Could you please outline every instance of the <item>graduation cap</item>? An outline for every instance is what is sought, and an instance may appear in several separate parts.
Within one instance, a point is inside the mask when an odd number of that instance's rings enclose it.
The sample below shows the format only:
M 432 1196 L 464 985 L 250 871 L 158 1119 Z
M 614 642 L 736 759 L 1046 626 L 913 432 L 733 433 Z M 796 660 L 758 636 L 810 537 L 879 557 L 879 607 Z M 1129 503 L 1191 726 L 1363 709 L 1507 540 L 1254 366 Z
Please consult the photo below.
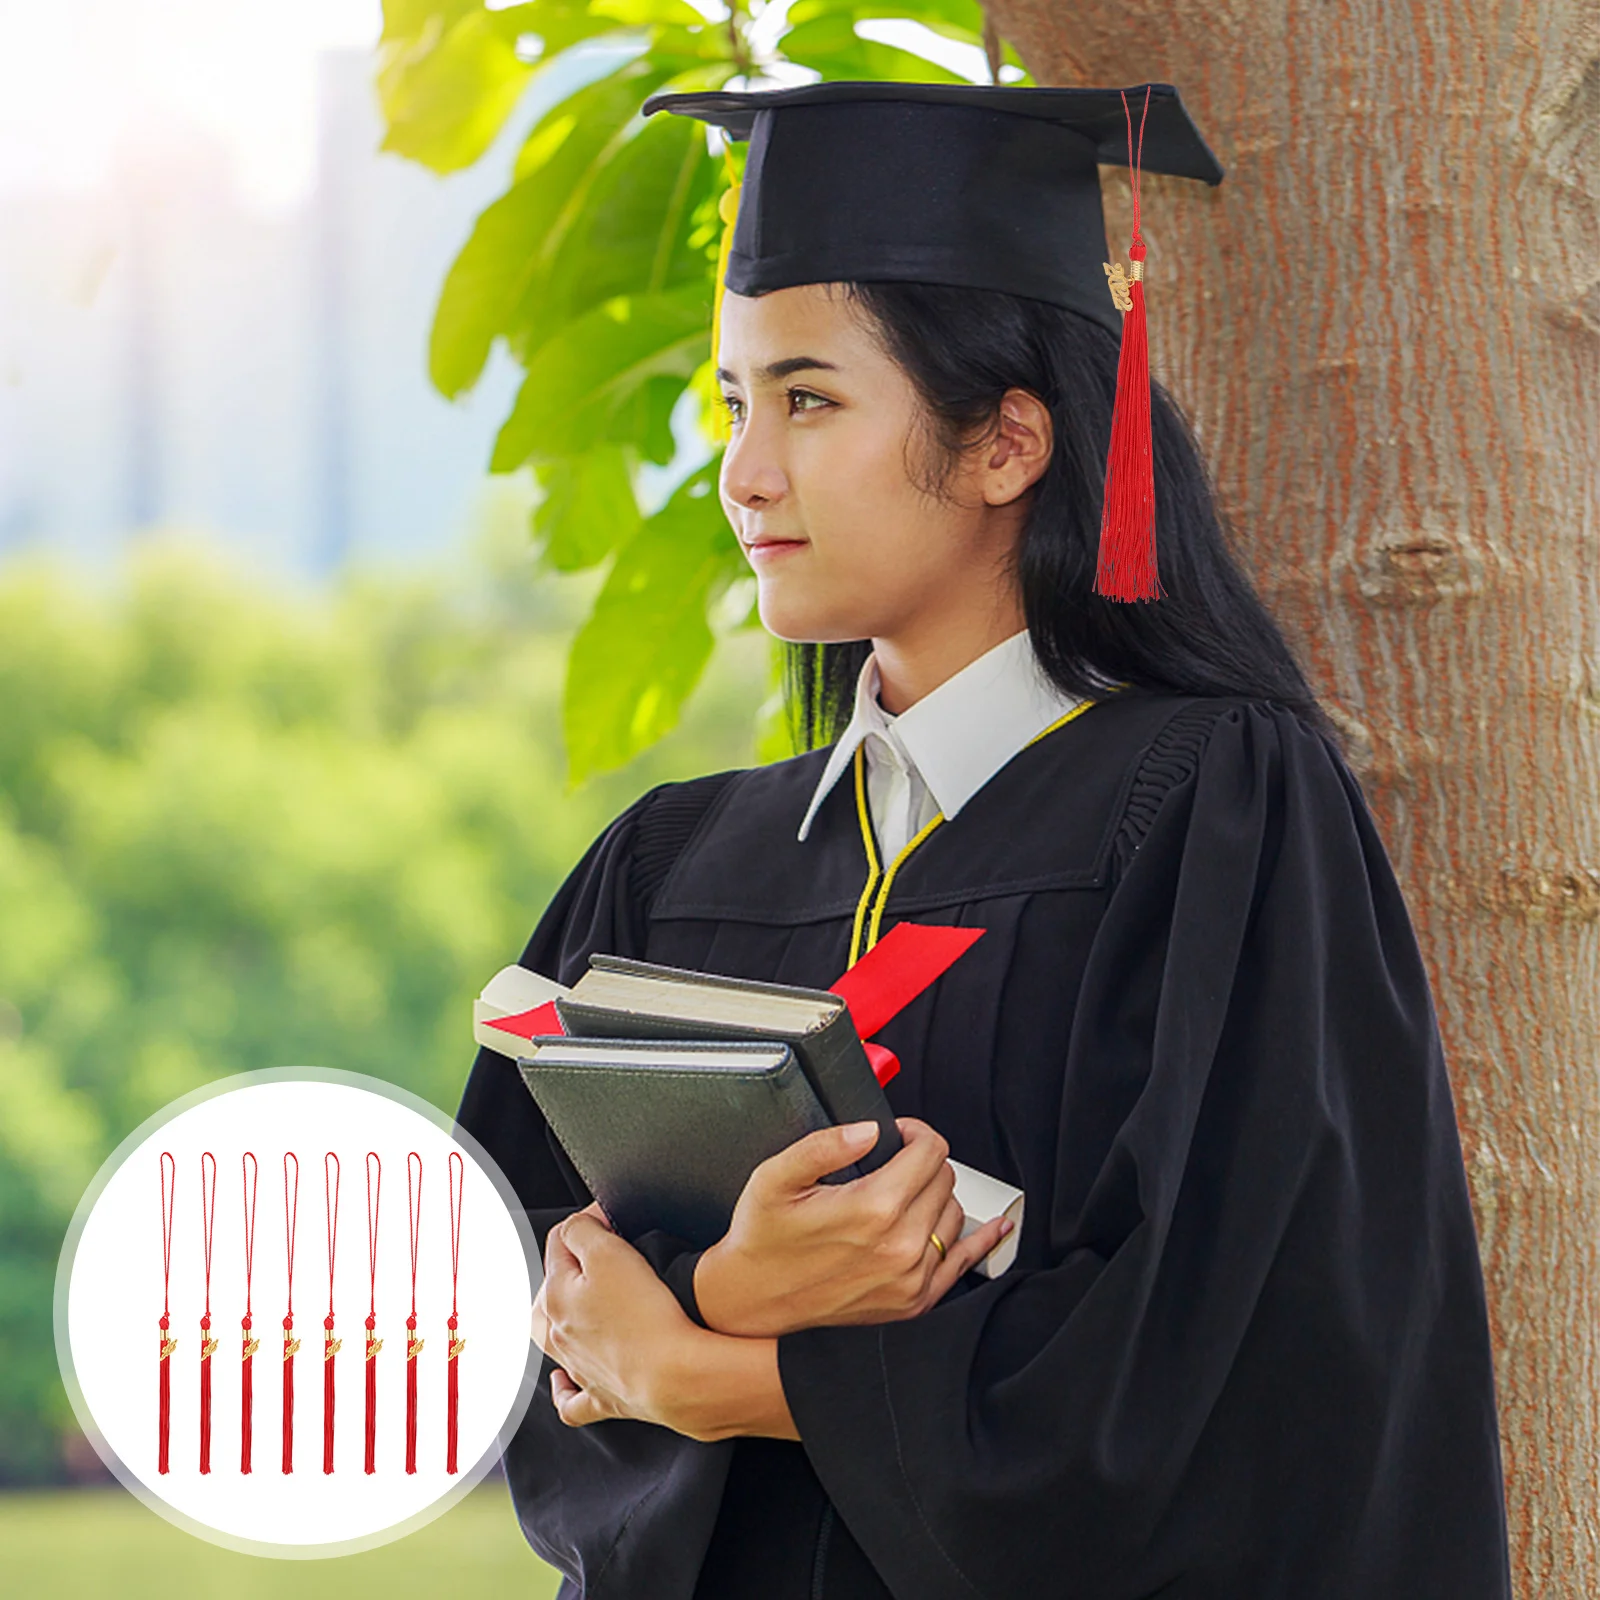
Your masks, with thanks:
M 809 283 L 892 280 L 997 290 L 1062 306 L 1119 334 L 1122 341 L 1095 592 L 1120 600 L 1158 599 L 1149 425 L 1150 395 L 1142 278 L 1145 249 L 1139 230 L 1139 178 L 1143 169 L 1219 184 L 1224 173 L 1170 84 L 1146 84 L 1128 90 L 883 82 L 826 82 L 785 89 L 657 94 L 644 101 L 644 114 L 664 110 L 697 118 L 750 145 L 743 175 L 721 198 L 725 228 L 714 312 L 713 351 L 723 288 L 750 295 Z M 1133 173 L 1133 225 L 1129 269 L 1108 262 L 1098 167 L 1100 163 L 1126 165 Z

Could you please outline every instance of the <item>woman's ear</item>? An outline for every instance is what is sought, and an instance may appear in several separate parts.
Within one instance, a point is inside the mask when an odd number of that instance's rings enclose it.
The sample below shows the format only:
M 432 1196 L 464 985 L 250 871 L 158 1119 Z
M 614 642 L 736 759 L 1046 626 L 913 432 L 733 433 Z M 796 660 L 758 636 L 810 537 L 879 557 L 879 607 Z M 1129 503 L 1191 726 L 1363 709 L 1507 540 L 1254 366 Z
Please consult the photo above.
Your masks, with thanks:
M 1020 388 L 1011 388 L 1002 396 L 995 434 L 988 444 L 985 456 L 983 494 L 986 503 L 996 506 L 1010 504 L 1027 491 L 1044 473 L 1053 451 L 1053 422 L 1048 408 L 1036 395 Z

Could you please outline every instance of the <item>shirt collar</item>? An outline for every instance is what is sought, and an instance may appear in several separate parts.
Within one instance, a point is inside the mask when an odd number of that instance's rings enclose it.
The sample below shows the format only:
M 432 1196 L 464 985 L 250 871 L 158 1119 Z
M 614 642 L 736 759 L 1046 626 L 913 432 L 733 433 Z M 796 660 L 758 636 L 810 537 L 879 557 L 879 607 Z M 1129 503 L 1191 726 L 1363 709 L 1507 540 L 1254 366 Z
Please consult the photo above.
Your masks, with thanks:
M 895 718 L 892 727 L 946 820 L 953 819 L 978 790 L 1032 739 L 1082 702 L 1080 698 L 1061 693 L 1040 668 L 1026 627 L 984 653 Z M 871 732 L 885 733 L 889 725 L 878 699 L 880 680 L 875 652 L 869 654 L 859 673 L 853 717 L 831 753 L 796 837 L 804 842 L 817 811 L 852 759 L 856 747 Z

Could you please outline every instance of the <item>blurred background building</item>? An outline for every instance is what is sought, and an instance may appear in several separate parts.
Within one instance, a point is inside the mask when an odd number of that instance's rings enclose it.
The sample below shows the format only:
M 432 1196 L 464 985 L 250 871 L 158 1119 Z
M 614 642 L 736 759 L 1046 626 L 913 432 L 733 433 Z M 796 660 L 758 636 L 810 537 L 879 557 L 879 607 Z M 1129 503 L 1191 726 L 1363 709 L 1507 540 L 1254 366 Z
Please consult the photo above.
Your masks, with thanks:
M 519 132 L 538 111 L 532 95 L 498 145 L 471 171 L 444 179 L 380 150 L 371 46 L 309 50 L 309 151 L 253 179 L 236 146 L 214 125 L 150 104 L 114 133 L 99 172 L 75 172 L 50 159 L 0 164 L 0 557 L 39 547 L 97 564 L 112 563 L 131 534 L 160 527 L 211 535 L 247 563 L 283 576 L 323 579 L 351 560 L 411 563 L 455 544 L 485 485 L 485 462 L 518 374 L 501 355 L 466 402 L 450 405 L 427 384 L 426 340 L 438 289 L 477 212 L 498 192 Z

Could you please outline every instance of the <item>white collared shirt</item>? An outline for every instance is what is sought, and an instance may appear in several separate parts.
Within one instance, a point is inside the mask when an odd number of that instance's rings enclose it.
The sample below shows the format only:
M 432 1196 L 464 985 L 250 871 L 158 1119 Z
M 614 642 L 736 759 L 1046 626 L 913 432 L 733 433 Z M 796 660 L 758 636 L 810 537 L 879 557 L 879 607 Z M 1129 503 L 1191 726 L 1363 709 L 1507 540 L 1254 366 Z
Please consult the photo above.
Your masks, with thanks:
M 869 654 L 859 674 L 853 718 L 833 749 L 796 837 L 803 842 L 824 799 L 850 765 L 857 744 L 865 744 L 868 804 L 885 868 L 936 814 L 952 820 L 972 796 L 1031 740 L 1083 701 L 1059 691 L 1039 665 L 1026 627 L 983 654 L 897 716 L 884 711 L 878 699 L 880 680 L 875 653 Z

